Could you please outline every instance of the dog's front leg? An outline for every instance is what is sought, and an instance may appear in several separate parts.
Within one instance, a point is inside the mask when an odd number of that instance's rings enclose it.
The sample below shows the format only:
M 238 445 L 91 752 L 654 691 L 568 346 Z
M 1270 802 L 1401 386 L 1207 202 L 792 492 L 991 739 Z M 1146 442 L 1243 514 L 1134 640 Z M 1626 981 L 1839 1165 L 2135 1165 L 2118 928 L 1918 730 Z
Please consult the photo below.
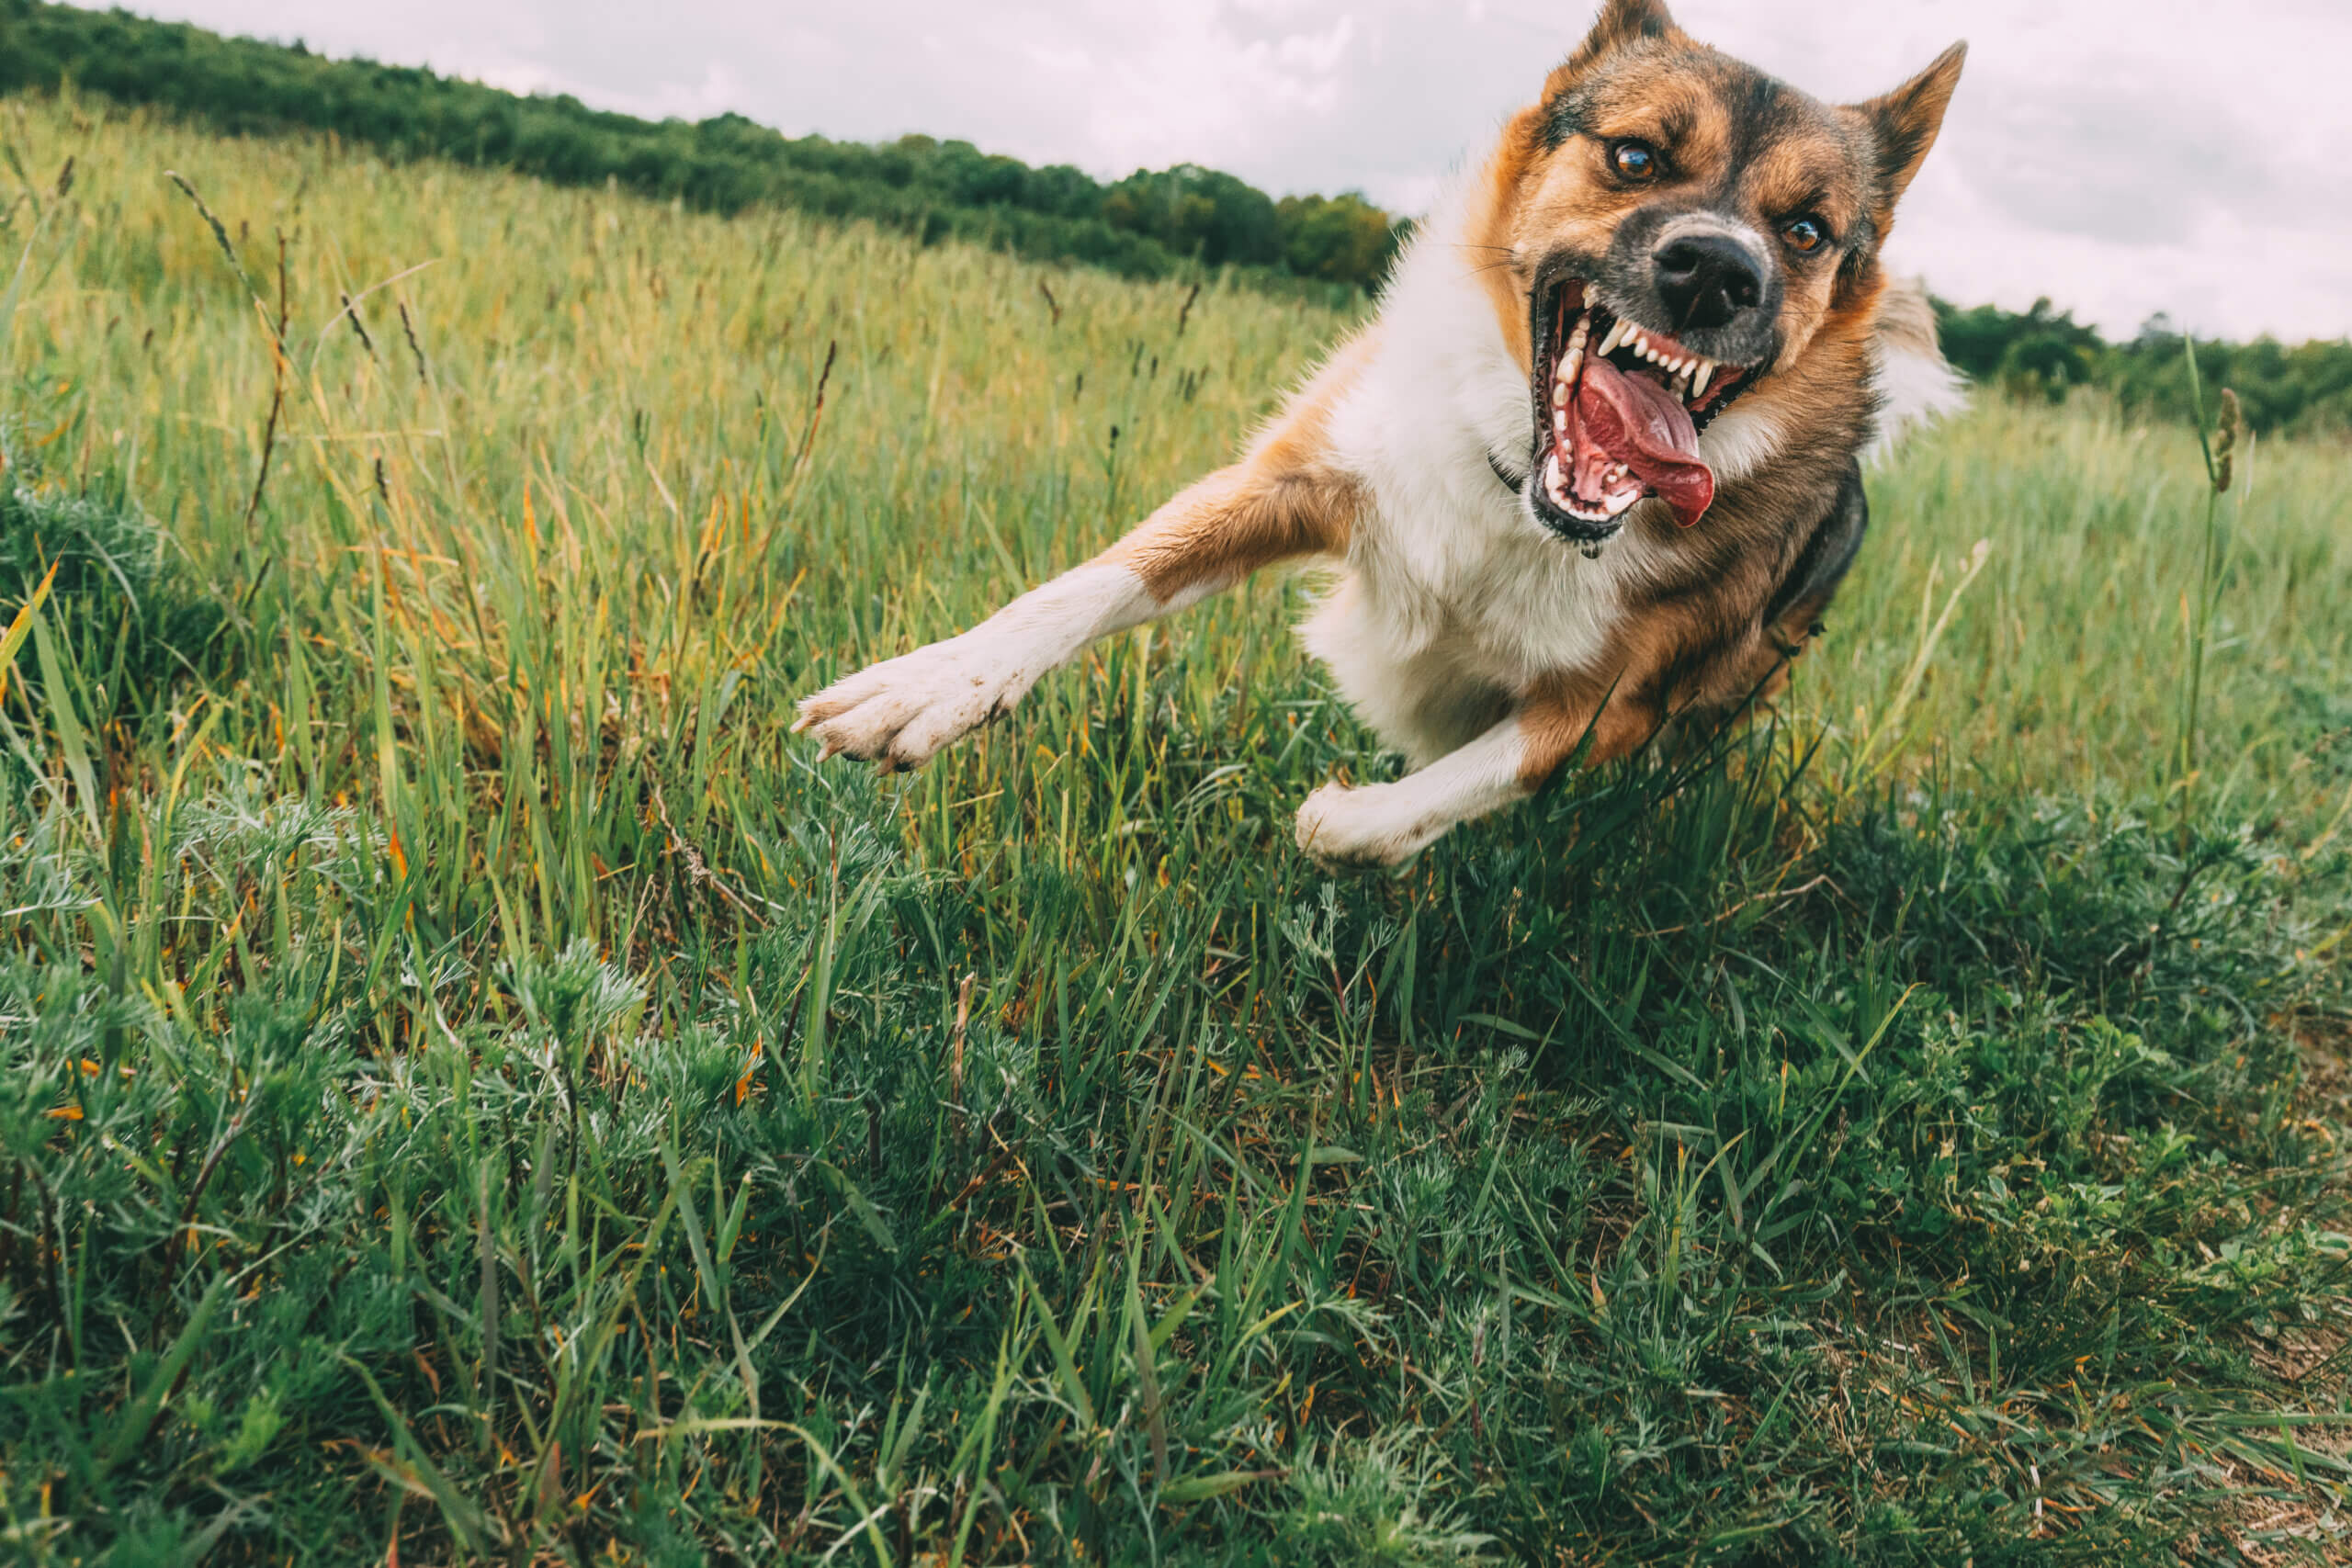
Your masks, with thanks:
M 1103 555 L 1025 594 L 969 631 L 854 674 L 801 703 L 796 731 L 815 729 L 830 756 L 838 752 L 877 761 L 887 770 L 917 768 L 960 736 L 1011 708 L 1040 678 L 1096 639 L 1172 612 L 1230 586 L 1260 567 L 1294 556 L 1343 551 L 1358 502 L 1356 481 L 1321 459 L 1318 420 L 1306 428 L 1278 426 L 1244 462 L 1213 475 L 1178 495 Z
M 1039 679 L 1097 637 L 1138 623 L 1163 610 L 1136 573 L 1099 560 L 1076 569 L 1020 597 L 971 630 L 865 669 L 801 702 L 795 732 L 815 729 L 827 758 L 839 753 L 879 762 L 885 771 L 917 768 L 960 736 L 1012 708 Z
M 1462 748 L 1395 783 L 1356 786 L 1329 784 L 1313 792 L 1297 814 L 1296 837 L 1301 848 L 1328 863 L 1374 866 L 1394 865 L 1415 854 L 1454 826 L 1528 800 L 1566 762 L 1580 754 L 1592 765 L 1624 756 L 1657 729 L 1657 711 L 1634 694 L 1585 679 L 1566 678 L 1544 683 L 1521 700 L 1510 716 Z

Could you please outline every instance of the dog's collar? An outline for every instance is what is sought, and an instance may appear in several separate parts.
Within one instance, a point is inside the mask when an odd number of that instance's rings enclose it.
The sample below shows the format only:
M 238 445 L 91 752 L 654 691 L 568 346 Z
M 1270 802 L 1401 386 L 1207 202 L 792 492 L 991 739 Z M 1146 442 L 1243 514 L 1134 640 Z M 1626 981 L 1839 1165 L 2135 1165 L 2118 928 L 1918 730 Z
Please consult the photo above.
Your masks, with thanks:
M 1515 500 L 1521 498 L 1527 481 L 1527 475 L 1514 476 L 1502 459 L 1489 450 L 1486 455 L 1489 468 L 1505 490 Z M 1587 559 L 1596 559 L 1600 557 L 1604 540 L 1573 541 Z
M 1506 467 L 1502 459 L 1497 457 L 1490 450 L 1486 454 L 1490 469 L 1508 492 L 1516 497 L 1522 493 L 1526 481 L 1525 474 L 1515 475 Z

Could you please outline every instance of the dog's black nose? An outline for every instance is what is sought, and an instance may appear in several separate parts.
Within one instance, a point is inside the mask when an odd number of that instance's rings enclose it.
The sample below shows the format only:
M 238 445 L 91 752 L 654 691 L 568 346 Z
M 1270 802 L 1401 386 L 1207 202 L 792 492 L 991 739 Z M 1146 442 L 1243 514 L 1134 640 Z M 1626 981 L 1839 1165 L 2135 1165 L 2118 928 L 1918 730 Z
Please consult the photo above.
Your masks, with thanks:
M 1753 257 L 1737 241 L 1716 233 L 1678 237 L 1660 248 L 1655 256 L 1657 286 L 1675 332 L 1728 326 L 1743 310 L 1756 307 L 1763 294 L 1763 281 Z

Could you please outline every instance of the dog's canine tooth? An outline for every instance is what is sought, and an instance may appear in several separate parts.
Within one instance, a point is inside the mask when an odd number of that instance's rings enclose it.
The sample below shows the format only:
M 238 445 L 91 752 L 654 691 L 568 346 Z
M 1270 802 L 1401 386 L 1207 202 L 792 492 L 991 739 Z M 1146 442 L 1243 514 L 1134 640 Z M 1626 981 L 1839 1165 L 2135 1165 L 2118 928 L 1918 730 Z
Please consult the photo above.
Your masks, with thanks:
M 1600 357 L 1606 357 L 1616 350 L 1631 333 L 1626 322 L 1621 320 L 1612 325 L 1611 330 L 1605 336 L 1597 353 Z
M 1717 367 L 1713 362 L 1702 358 L 1692 381 L 1691 390 L 1692 396 L 1701 396 L 1704 394 Z

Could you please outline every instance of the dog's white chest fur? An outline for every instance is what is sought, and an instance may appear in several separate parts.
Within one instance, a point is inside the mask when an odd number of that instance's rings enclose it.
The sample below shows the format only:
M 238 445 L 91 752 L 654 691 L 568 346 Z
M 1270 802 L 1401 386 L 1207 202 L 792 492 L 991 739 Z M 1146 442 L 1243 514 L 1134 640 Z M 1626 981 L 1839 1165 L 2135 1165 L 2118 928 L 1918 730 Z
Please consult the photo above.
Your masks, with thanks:
M 1390 743 L 1418 765 L 1452 750 L 1489 726 L 1542 674 L 1589 668 L 1602 658 L 1623 610 L 1626 586 L 1645 573 L 1646 546 L 1630 530 L 1590 558 L 1541 525 L 1492 470 L 1489 454 L 1523 468 L 1530 439 L 1526 371 L 1513 360 L 1469 258 L 1441 218 L 1406 256 L 1385 301 L 1373 360 L 1332 412 L 1332 457 L 1359 479 L 1369 497 L 1338 581 L 1302 631 L 1309 649 L 1324 661 L 1352 706 Z

